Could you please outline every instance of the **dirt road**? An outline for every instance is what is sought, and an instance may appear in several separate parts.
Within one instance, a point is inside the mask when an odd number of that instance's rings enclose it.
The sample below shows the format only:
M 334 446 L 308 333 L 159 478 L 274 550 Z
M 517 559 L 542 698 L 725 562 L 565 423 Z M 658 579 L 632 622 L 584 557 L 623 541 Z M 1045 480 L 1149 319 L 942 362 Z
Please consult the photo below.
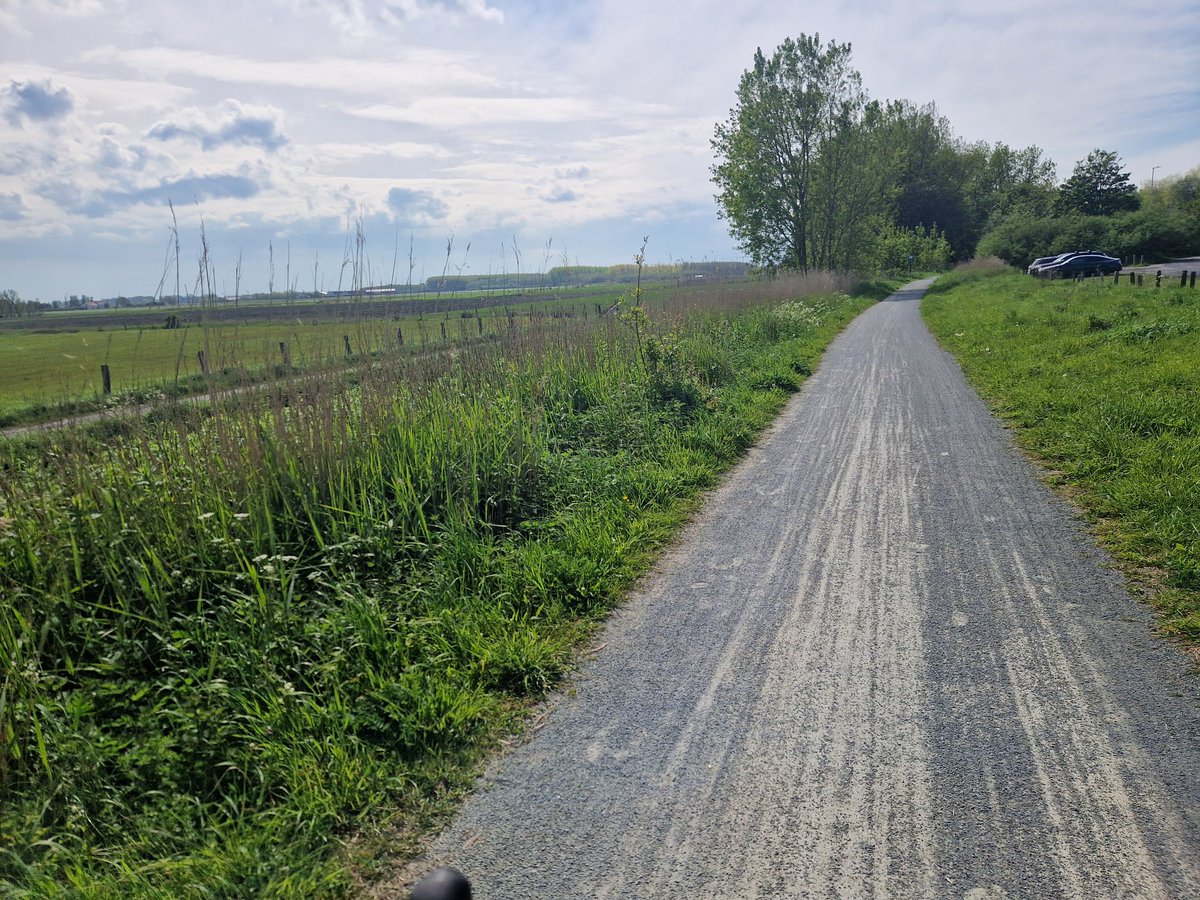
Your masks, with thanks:
M 747 460 L 714 495 L 674 550 L 614 617 L 595 656 L 531 740 L 500 761 L 429 857 L 465 870 L 481 898 L 700 897 L 1192 897 L 1200 895 L 1200 686 L 1180 653 L 1151 636 L 1147 613 L 1130 598 L 1065 506 L 1048 492 L 925 330 L 917 306 L 926 282 L 917 282 L 865 313 L 831 348 L 816 375 Z

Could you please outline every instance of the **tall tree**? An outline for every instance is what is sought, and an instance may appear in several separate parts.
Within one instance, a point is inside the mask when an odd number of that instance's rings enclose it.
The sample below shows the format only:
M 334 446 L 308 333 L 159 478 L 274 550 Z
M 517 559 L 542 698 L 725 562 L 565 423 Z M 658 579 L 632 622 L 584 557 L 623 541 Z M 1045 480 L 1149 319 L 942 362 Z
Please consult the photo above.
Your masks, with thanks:
M 877 236 L 894 215 L 902 158 L 888 128 L 890 110 L 876 101 L 862 103 L 863 95 L 835 120 L 837 126 L 823 144 L 816 161 L 812 196 L 814 208 L 812 263 L 818 268 L 847 270 L 867 268 Z
M 17 291 L 10 289 L 5 289 L 0 292 L 0 318 L 21 316 L 29 311 L 32 304 L 22 301 Z
M 982 142 L 970 145 L 960 145 L 959 150 L 966 160 L 967 176 L 962 183 L 966 214 L 962 245 L 955 248 L 960 256 L 972 254 L 982 235 L 1010 216 L 1016 214 L 1043 216 L 1051 214 L 1057 192 L 1054 163 L 1043 158 L 1043 151 L 1035 145 L 1017 151 L 1000 142 L 994 145 Z
M 948 119 L 940 115 L 935 104 L 931 103 L 918 107 L 905 100 L 893 103 L 891 129 L 894 142 L 901 152 L 902 160 L 896 211 L 896 223 L 904 228 L 939 227 L 957 249 L 960 243 L 957 238 L 964 213 L 961 185 L 964 179 L 963 161 L 956 151 L 954 136 Z
M 800 35 L 798 39 L 787 38 L 768 59 L 758 48 L 753 67 L 743 73 L 737 92 L 737 103 L 724 123 L 717 124 L 712 144 L 718 159 L 711 172 L 719 191 L 716 198 L 735 238 L 757 266 L 808 269 L 814 262 L 812 239 L 815 212 L 812 200 L 815 162 L 825 143 L 855 122 L 864 102 L 860 74 L 850 66 L 851 45 L 833 43 L 822 46 L 819 35 Z
M 1200 217 L 1200 165 L 1183 175 L 1167 175 L 1148 185 L 1143 183 L 1140 192 L 1142 206 L 1167 207 L 1183 211 Z
M 1083 160 L 1078 162 L 1071 177 L 1060 187 L 1058 202 L 1059 211 L 1065 214 L 1101 215 L 1106 216 L 1125 211 L 1136 209 L 1139 203 L 1134 184 L 1130 181 L 1130 172 L 1121 172 L 1121 162 L 1116 152 L 1095 149 Z

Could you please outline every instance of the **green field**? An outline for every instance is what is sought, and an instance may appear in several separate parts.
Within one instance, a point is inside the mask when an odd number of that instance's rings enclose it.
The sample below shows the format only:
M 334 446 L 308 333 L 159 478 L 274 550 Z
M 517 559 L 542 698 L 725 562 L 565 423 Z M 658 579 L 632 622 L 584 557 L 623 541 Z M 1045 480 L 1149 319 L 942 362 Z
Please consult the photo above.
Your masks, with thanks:
M 1005 269 L 940 278 L 923 302 L 924 315 L 941 344 L 958 359 L 971 382 L 999 416 L 1014 426 L 1017 442 L 1046 464 L 1053 480 L 1090 514 L 1099 535 L 1156 603 L 1166 631 L 1200 640 L 1200 351 L 1200 292 L 1173 284 L 1161 288 L 1114 285 L 1110 279 L 1048 284 Z
M 471 336 L 494 335 L 508 328 L 507 307 L 499 306 L 416 315 L 356 316 L 331 322 L 316 303 L 243 306 L 239 313 L 249 321 L 195 323 L 196 313 L 182 312 L 192 321 L 176 330 L 147 324 L 147 319 L 164 320 L 173 311 L 109 310 L 72 315 L 69 326 L 60 326 L 56 314 L 39 316 L 33 328 L 0 327 L 0 424 L 12 424 L 91 407 L 103 401 L 101 365 L 108 365 L 114 399 L 130 394 L 134 400 L 161 387 L 184 392 L 204 387 L 198 352 L 205 351 L 210 372 L 232 381 L 258 378 L 284 363 L 281 341 L 286 344 L 290 366 L 299 371 L 345 363 L 347 338 L 354 357 L 411 351 Z M 588 291 L 585 301 L 575 294 L 563 299 L 536 295 L 510 309 L 519 324 L 533 315 L 595 316 L 596 306 L 608 307 L 619 296 L 611 286 L 607 291 Z M 670 289 L 659 284 L 646 292 L 646 301 L 654 307 Z
M 208 407 L 177 405 L 171 413 L 92 429 L 72 427 L 0 444 L 0 783 L 0 892 L 37 896 L 145 897 L 340 896 L 377 876 L 448 814 L 489 750 L 571 665 L 572 653 L 724 470 L 742 454 L 811 370 L 830 339 L 873 300 L 828 292 L 833 283 L 816 279 L 665 296 L 649 311 L 628 301 L 619 317 L 535 318 L 491 340 L 455 340 L 452 352 L 383 356 L 261 392 L 218 394 Z

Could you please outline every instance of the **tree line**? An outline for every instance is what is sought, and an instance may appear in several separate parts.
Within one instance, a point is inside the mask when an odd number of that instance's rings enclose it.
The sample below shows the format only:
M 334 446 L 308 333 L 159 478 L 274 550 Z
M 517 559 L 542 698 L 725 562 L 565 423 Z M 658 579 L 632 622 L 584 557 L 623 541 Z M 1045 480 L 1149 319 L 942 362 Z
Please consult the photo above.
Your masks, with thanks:
M 1049 244 L 1082 241 L 1074 249 L 1112 243 L 1111 250 L 1162 256 L 1200 242 L 1200 211 L 1194 202 L 1198 171 L 1165 184 L 1151 195 L 1136 190 L 1115 152 L 1097 149 L 1077 165 L 1071 177 L 1058 186 L 1056 166 L 1037 145 L 1023 148 L 960 140 L 935 105 L 871 99 L 851 61 L 851 46 L 802 34 L 785 40 L 769 57 L 759 49 L 737 85 L 736 102 L 727 119 L 716 126 L 711 144 L 717 159 L 711 170 L 720 211 L 737 243 L 755 265 L 764 269 L 824 269 L 868 271 L 939 268 L 985 250 L 1023 265 L 1031 248 L 1051 253 Z M 1103 218 L 1108 230 L 1080 223 Z M 1111 228 L 1127 218 L 1128 228 Z
M 997 257 L 1021 267 L 1037 256 L 1082 249 L 1097 249 L 1120 258 L 1128 264 L 1135 261 L 1151 263 L 1200 253 L 1200 166 L 1183 175 L 1174 175 L 1138 190 L 1120 170 L 1120 160 L 1113 152 L 1096 150 L 1076 166 L 1075 174 L 1062 186 L 1051 210 L 1043 215 L 1017 214 L 1003 219 L 981 239 L 976 249 L 978 255 Z
M 35 301 L 26 301 L 21 299 L 17 291 L 10 289 L 2 289 L 0 293 L 0 318 L 11 318 L 29 315 L 42 310 L 46 306 Z

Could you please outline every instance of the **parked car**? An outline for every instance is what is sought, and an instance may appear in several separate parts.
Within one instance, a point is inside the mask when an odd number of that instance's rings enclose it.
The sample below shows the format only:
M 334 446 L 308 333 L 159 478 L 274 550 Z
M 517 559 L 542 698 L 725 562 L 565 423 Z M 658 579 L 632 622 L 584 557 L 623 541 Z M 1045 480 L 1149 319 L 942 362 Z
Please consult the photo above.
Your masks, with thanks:
M 1040 257 L 1034 260 L 1027 268 L 1027 273 L 1031 275 L 1036 275 L 1042 266 L 1058 261 L 1071 255 L 1070 253 Z
M 1078 274 L 1087 275 L 1106 275 L 1118 272 L 1122 269 L 1123 265 L 1120 259 L 1094 251 L 1074 253 L 1039 267 L 1036 273 L 1039 277 L 1056 278 L 1073 277 Z
M 1082 254 L 1096 254 L 1100 251 L 1090 250 L 1078 250 L 1066 252 L 1051 256 L 1040 257 L 1034 260 L 1027 269 L 1028 274 L 1034 275 L 1038 275 L 1041 270 L 1049 265 L 1063 261 Z

